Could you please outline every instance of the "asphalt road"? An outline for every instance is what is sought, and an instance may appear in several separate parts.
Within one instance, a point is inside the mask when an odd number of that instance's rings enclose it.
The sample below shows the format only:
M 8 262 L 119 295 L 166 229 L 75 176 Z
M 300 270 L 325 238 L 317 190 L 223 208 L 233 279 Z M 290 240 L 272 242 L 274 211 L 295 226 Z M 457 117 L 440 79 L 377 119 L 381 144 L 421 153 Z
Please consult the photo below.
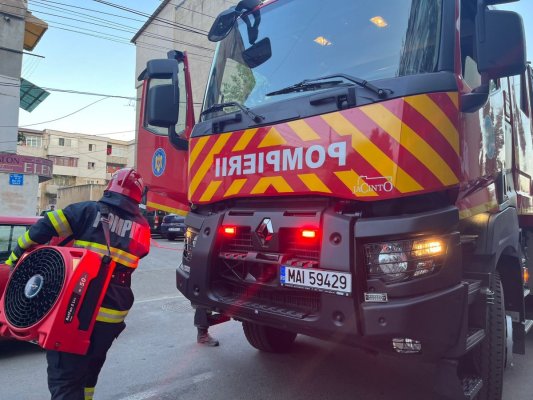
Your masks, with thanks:
M 193 311 L 189 303 L 175 288 L 175 268 L 181 258 L 182 243 L 156 239 L 150 255 L 144 259 L 133 277 L 136 302 L 127 319 L 128 327 L 111 349 L 97 385 L 95 400 L 207 400 L 268 399 L 337 400 L 351 399 L 374 400 L 432 400 L 431 388 L 434 372 L 433 366 L 410 358 L 404 359 L 370 355 L 356 349 L 299 336 L 293 352 L 285 355 L 266 354 L 257 351 L 246 342 L 240 323 L 230 322 L 211 328 L 212 334 L 221 341 L 221 347 L 207 348 L 195 344 L 196 331 L 193 325 Z M 0 342 L 0 400 L 37 400 L 49 398 L 46 381 L 46 364 L 44 352 L 36 346 L 27 342 Z M 515 355 L 514 366 L 506 371 L 504 400 L 533 400 L 533 381 L 531 375 L 533 368 L 533 337 L 529 336 L 527 343 L 528 356 Z

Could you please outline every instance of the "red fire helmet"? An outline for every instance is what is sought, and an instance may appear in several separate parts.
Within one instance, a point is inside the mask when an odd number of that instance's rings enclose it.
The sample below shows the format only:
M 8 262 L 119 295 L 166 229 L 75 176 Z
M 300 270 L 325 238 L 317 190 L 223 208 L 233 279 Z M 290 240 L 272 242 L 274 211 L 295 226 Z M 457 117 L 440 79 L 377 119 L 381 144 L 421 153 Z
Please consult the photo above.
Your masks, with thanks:
M 105 190 L 121 194 L 129 197 L 139 203 L 140 203 L 144 188 L 143 180 L 140 174 L 133 168 L 123 168 L 114 172 Z

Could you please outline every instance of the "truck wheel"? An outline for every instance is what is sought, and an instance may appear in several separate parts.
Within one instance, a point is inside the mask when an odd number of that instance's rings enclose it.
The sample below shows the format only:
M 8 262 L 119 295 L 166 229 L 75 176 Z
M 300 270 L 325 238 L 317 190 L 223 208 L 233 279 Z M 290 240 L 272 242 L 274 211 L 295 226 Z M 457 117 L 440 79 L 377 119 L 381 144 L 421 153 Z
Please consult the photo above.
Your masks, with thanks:
M 242 322 L 245 336 L 250 344 L 257 349 L 265 352 L 276 353 L 285 353 L 290 351 L 297 335 L 298 334 L 290 332 L 245 321 Z
M 502 396 L 503 380 L 506 346 L 506 319 L 504 305 L 504 295 L 500 277 L 497 272 L 493 275 L 491 291 L 494 292 L 493 297 L 493 304 L 488 304 L 486 337 L 474 352 L 474 361 L 483 381 L 483 386 L 477 398 L 479 400 L 501 400 Z

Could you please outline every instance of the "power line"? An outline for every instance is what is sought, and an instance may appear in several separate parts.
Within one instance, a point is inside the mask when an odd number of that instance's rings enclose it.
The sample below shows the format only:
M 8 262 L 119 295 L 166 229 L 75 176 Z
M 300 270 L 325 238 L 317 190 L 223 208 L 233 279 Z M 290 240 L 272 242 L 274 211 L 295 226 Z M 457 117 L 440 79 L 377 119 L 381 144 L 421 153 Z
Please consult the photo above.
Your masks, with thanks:
M 116 95 L 104 94 L 91 92 L 79 91 L 67 89 L 60 89 L 54 88 L 42 87 L 42 89 L 49 91 L 65 93 L 72 94 L 85 95 L 96 96 L 100 96 L 108 98 L 117 98 L 129 100 L 140 100 L 140 98 L 124 96 Z M 1 86 L 20 87 L 20 84 L 12 83 L 14 84 L 8 83 L 0 83 L 0 87 Z
M 134 33 L 138 30 L 134 27 L 123 24 L 116 23 L 112 21 L 101 18 L 97 18 L 86 14 L 74 12 L 66 9 L 59 8 L 60 11 L 73 14 L 81 17 L 90 19 L 90 21 L 85 20 L 62 15 L 55 14 L 43 11 L 35 10 L 35 12 L 59 18 L 67 19 L 70 21 L 76 21 L 85 24 L 89 24 L 102 27 L 109 29 L 130 33 Z M 145 36 L 156 38 L 166 41 L 169 41 L 175 43 L 179 43 L 193 47 L 211 52 L 213 52 L 213 49 L 188 42 L 170 39 L 164 36 L 155 33 L 145 32 Z M 87 29 L 71 25 L 64 24 L 54 21 L 49 21 L 59 24 L 76 28 Z M 51 7 L 42 6 L 37 6 L 49 9 Z M 129 40 L 126 38 L 122 38 L 120 39 Z M 101 22 L 102 23 L 93 22 L 95 21 Z
M 69 13 L 73 13 L 80 16 L 105 23 L 108 25 L 98 24 L 91 21 L 85 21 L 78 19 L 36 10 L 34 12 L 77 21 L 83 23 L 97 25 L 109 29 L 113 29 L 134 34 L 137 28 L 101 18 L 97 18 L 86 14 L 74 12 L 61 7 L 37 5 L 46 9 L 51 9 L 51 7 L 56 7 L 55 11 L 61 11 Z M 108 33 L 62 23 L 55 21 L 46 21 L 46 22 L 70 27 L 87 31 L 86 32 L 73 30 L 52 25 L 48 25 L 53 28 L 94 37 L 118 43 L 132 45 L 129 39 Z M 151 38 L 158 39 L 176 44 L 181 44 L 213 53 L 214 49 L 181 40 L 171 39 L 155 33 L 145 32 L 144 36 Z M 151 50 L 157 48 L 168 51 L 167 47 L 160 46 L 149 43 L 136 41 L 137 47 Z M 44 0 L 47 3 L 61 4 L 70 7 L 84 9 L 99 13 L 103 13 L 99 11 L 84 8 L 61 3 Z M 206 58 L 210 60 L 212 56 L 190 52 L 187 52 L 191 55 Z M 192 27 L 183 28 L 178 25 L 172 27 L 194 33 L 198 33 L 189 29 Z M 116 14 L 106 13 L 114 16 L 123 17 Z M 24 7 L 11 6 L 15 8 L 24 9 Z M 152 22 L 152 24 L 159 26 L 163 25 Z M 150 15 L 136 11 L 141 15 Z M 33 1 L 42 2 L 43 0 L 30 0 Z M 125 8 L 131 12 L 136 10 Z M 202 63 L 207 61 L 196 59 Z M 116 28 L 120 26 L 128 29 Z M 133 20 L 143 22 L 134 18 Z M 163 21 L 170 23 L 167 19 Z M 116 25 L 111 27 L 109 24 Z M 0 4 L 7 5 L 4 2 Z M 206 34 L 202 33 L 203 37 Z M 93 32 L 92 34 L 87 32 Z
M 110 41 L 115 42 L 121 44 L 130 45 L 149 50 L 156 51 L 160 50 L 167 51 L 171 48 L 162 46 L 156 45 L 146 42 L 138 42 L 135 44 L 130 43 L 127 38 L 115 36 L 117 39 L 108 36 L 104 33 L 102 33 L 104 36 L 97 34 L 93 34 L 81 31 L 78 31 L 73 29 L 63 28 L 49 24 L 49 27 L 56 29 L 62 30 L 75 33 L 93 37 Z M 210 62 L 211 57 L 191 52 L 187 52 L 188 54 L 193 55 L 198 57 L 202 57 L 209 58 L 209 60 L 204 60 L 193 57 L 189 57 L 199 62 L 211 63 Z
M 151 18 L 154 20 L 168 24 L 174 27 L 180 27 L 192 33 L 199 34 L 205 36 L 208 32 L 184 24 L 180 24 L 160 17 L 153 17 L 152 15 L 130 8 L 113 3 L 107 1 L 101 0 L 93 0 L 93 1 L 115 8 L 128 12 L 145 17 Z
M 46 4 L 50 3 L 57 4 L 67 7 L 84 10 L 87 11 L 116 17 L 137 22 L 145 23 L 146 21 L 142 19 L 133 18 L 117 14 L 105 12 L 103 11 L 76 6 L 59 2 L 46 0 L 29 0 L 33 3 L 37 3 Z M 45 6 L 40 4 L 41 7 L 51 9 L 54 7 L 57 9 L 79 15 L 83 15 L 96 20 L 104 20 L 104 19 L 96 17 L 89 16 L 88 14 L 74 11 L 69 11 L 65 8 L 54 6 L 49 5 Z M 159 24 L 155 22 L 151 22 L 155 26 L 164 27 L 168 27 L 168 24 Z M 185 29 L 178 26 L 174 27 L 184 31 Z M 115 22 L 110 22 L 118 25 L 123 25 Z
M 108 99 L 110 97 L 103 97 L 75 111 L 61 117 L 60 117 L 50 120 L 37 123 L 30 124 L 19 126 L 18 125 L 12 126 L 0 126 L 0 127 L 5 128 L 11 127 L 14 128 L 22 128 L 31 126 L 40 125 L 47 123 L 53 122 L 66 118 L 79 112 L 101 101 Z

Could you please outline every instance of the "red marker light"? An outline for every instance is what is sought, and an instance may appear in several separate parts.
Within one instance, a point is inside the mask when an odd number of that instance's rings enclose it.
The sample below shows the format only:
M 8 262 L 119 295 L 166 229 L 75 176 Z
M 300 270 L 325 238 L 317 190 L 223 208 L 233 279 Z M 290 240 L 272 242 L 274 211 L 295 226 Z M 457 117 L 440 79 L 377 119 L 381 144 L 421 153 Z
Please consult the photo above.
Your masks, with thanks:
M 315 230 L 307 229 L 303 229 L 301 232 L 301 234 L 302 238 L 313 239 L 317 237 L 317 231 Z
M 225 236 L 235 236 L 236 234 L 236 227 L 232 226 L 227 226 L 223 227 L 223 232 Z

